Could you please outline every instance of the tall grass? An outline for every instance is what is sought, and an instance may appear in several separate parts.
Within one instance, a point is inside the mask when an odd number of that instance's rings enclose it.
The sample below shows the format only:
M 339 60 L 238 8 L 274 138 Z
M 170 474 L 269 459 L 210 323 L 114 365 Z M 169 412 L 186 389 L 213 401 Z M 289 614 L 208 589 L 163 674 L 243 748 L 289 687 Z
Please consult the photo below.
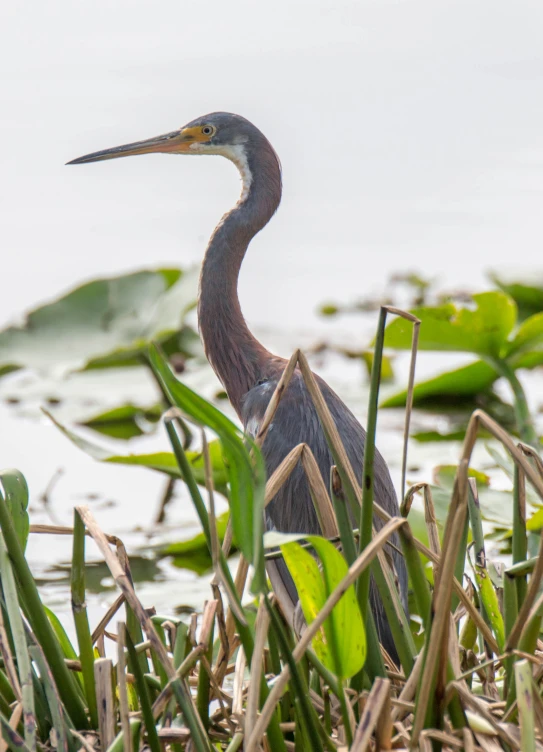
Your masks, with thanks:
M 77 647 L 72 646 L 61 626 L 44 607 L 24 555 L 25 535 L 15 524 L 26 508 L 23 490 L 0 475 L 0 571 L 2 582 L 0 606 L 0 719 L 4 749 L 31 751 L 48 745 L 63 750 L 139 750 L 144 743 L 152 750 L 258 750 L 477 749 L 535 749 L 543 739 L 542 668 L 538 650 L 543 607 L 543 555 L 528 560 L 524 486 L 529 482 L 543 501 L 543 473 L 533 449 L 521 446 L 481 410 L 474 413 L 467 428 L 443 537 L 439 537 L 431 495 L 425 486 L 408 490 L 398 517 L 389 517 L 372 496 L 374 441 L 381 348 L 376 351 L 364 479 L 356 478 L 330 413 L 303 354 L 295 352 L 272 399 L 256 443 L 249 442 L 223 414 L 177 380 L 156 347 L 148 355 L 153 372 L 173 408 L 165 415 L 166 430 L 210 549 L 215 575 L 203 614 L 188 623 L 155 615 L 136 596 L 125 549 L 119 538 L 105 535 L 87 507 L 76 507 L 73 530 L 39 526 L 30 532 L 73 535 L 72 600 Z M 482 427 L 504 446 L 515 464 L 516 479 L 511 511 L 513 530 L 513 564 L 505 572 L 502 593 L 489 576 L 476 487 L 467 480 L 470 457 Z M 316 408 L 334 460 L 329 489 L 323 483 L 308 446 L 297 446 L 267 480 L 259 447 L 295 368 L 300 370 Z M 263 536 L 263 509 L 300 461 L 306 474 L 325 537 Z M 221 442 L 229 476 L 231 527 L 221 548 L 216 527 L 212 465 L 204 433 L 205 489 L 197 484 L 179 436 L 178 418 L 215 433 Z M 91 633 L 85 606 L 85 536 L 94 538 L 121 594 L 98 627 Z M 282 611 L 280 601 L 269 589 L 265 575 L 265 560 L 284 556 L 299 587 L 307 625 L 298 639 Z M 413 616 L 421 618 L 422 636 L 407 622 L 395 585 L 395 574 L 385 548 L 394 532 L 398 532 L 413 594 Z M 367 595 L 370 571 L 380 591 L 400 659 L 397 667 L 379 646 Z M 429 546 L 415 538 L 409 522 L 412 497 L 423 490 Z M 468 528 L 473 540 L 473 579 L 463 580 Z M 227 560 L 233 533 L 242 556 L 235 579 Z M 361 533 L 350 528 L 348 506 L 361 521 Z M 246 577 L 250 568 L 253 599 L 246 597 Z M 383 527 L 373 531 L 373 514 L 382 518 Z

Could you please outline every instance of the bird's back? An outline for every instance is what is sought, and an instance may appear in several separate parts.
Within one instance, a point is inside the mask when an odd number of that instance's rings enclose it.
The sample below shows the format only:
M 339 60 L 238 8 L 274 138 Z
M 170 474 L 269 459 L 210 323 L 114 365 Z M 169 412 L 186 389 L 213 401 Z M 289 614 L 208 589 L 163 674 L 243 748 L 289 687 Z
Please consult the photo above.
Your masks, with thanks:
M 317 462 L 325 485 L 329 487 L 333 459 L 325 439 L 316 410 L 300 373 L 296 371 L 279 404 L 262 449 L 269 477 L 293 448 L 303 442 L 309 446 Z M 282 532 L 319 533 L 320 529 L 303 468 L 299 462 L 290 477 L 267 507 L 266 516 L 268 527 Z M 322 379 L 315 377 L 338 429 L 342 441 L 357 478 L 361 478 L 366 432 L 354 415 Z M 279 371 L 260 382 L 244 396 L 242 410 L 242 419 L 247 432 L 255 436 L 280 375 Z M 391 515 L 399 514 L 397 499 L 387 465 L 378 450 L 375 455 L 374 474 L 374 491 L 376 501 Z M 396 652 L 381 602 L 372 583 L 371 604 L 381 642 L 392 657 L 396 659 Z M 407 575 L 404 560 L 398 549 L 399 541 L 396 535 L 391 538 L 393 545 L 389 549 L 395 568 L 403 604 L 407 613 Z M 297 600 L 294 585 L 283 562 L 279 566 L 283 581 L 293 600 Z M 378 530 L 384 523 L 375 515 L 374 524 Z M 356 519 L 354 526 L 359 527 Z

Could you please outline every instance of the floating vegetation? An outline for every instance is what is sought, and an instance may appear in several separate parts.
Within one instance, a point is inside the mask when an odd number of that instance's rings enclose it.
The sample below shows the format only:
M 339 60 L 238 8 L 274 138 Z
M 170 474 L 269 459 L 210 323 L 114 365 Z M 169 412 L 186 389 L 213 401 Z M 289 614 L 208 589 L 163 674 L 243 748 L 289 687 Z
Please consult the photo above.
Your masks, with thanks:
M 543 501 L 543 467 L 534 447 L 516 441 L 481 409 L 473 413 L 466 428 L 458 467 L 440 467 L 432 486 L 420 483 L 407 490 L 400 515 L 391 519 L 356 479 L 304 355 L 295 352 L 269 405 L 259 436 L 253 444 L 215 407 L 175 378 L 159 348 L 151 347 L 148 361 L 172 409 L 163 416 L 172 451 L 149 462 L 111 454 L 59 426 L 70 439 L 101 461 L 146 465 L 184 482 L 197 513 L 214 573 L 209 599 L 201 614 L 180 618 L 155 614 L 136 594 L 127 550 L 117 537 L 105 535 L 87 506 L 76 506 L 73 528 L 30 527 L 31 534 L 71 535 L 74 543 L 70 578 L 76 644 L 42 603 L 23 551 L 28 537 L 27 489 L 20 472 L 0 474 L 0 570 L 2 581 L 0 637 L 0 721 L 5 742 L 11 750 L 136 750 L 145 745 L 152 750 L 247 750 L 488 749 L 536 749 L 543 741 L 543 666 L 540 637 L 542 616 L 543 540 L 540 520 L 533 522 Z M 329 492 L 311 473 L 311 452 L 304 444 L 295 448 L 270 478 L 266 478 L 259 449 L 288 379 L 298 364 L 319 416 L 336 463 Z M 324 537 L 263 534 L 262 511 L 300 460 L 307 474 Z M 85 537 L 92 536 L 120 593 L 116 600 L 92 632 L 86 612 Z M 283 617 L 279 602 L 269 590 L 265 574 L 265 559 L 283 556 L 299 588 L 306 625 L 298 638 Z M 507 456 L 494 457 L 512 477 L 513 491 L 487 500 L 488 476 L 469 469 L 471 455 L 482 430 L 502 446 Z M 377 644 L 365 590 L 373 571 L 401 659 L 397 666 Z M 385 554 L 388 538 L 397 531 L 410 577 L 412 620 L 408 623 L 399 600 L 391 559 Z M 482 520 L 491 513 L 510 525 L 511 563 L 504 569 L 492 562 Z M 382 314 L 373 371 L 364 488 L 371 488 L 373 447 L 385 318 Z M 414 531 L 414 495 L 422 494 L 426 543 Z M 229 523 L 215 515 L 215 492 L 220 488 L 230 501 Z M 184 448 L 187 423 L 202 437 L 199 452 Z M 234 536 L 241 556 L 235 578 L 227 563 Z M 362 536 L 348 523 L 347 506 L 351 504 L 361 522 Z M 377 512 L 383 527 L 373 536 L 363 523 Z M 245 590 L 248 571 L 252 572 L 249 594 Z

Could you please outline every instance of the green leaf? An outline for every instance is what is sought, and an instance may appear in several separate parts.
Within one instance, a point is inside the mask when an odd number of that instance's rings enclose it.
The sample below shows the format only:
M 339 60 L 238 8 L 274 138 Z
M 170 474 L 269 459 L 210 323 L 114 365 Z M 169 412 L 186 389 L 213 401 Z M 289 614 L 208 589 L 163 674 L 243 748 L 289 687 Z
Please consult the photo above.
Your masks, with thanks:
M 487 292 L 473 295 L 474 308 L 462 308 L 450 303 L 434 307 L 418 307 L 411 312 L 421 320 L 419 350 L 471 352 L 492 357 L 499 357 L 516 322 L 517 310 L 515 302 L 503 292 Z M 384 346 L 400 349 L 411 349 L 412 325 L 404 319 L 398 317 L 387 326 Z
M 543 311 L 543 277 L 536 272 L 531 271 L 529 277 L 523 278 L 516 271 L 510 274 L 503 272 L 492 272 L 488 275 L 492 281 L 505 292 L 513 298 L 517 304 L 519 311 L 519 315 L 523 319 L 535 313 Z
M 532 316 L 523 322 L 517 331 L 513 340 L 508 347 L 507 359 L 510 360 L 512 356 L 518 356 L 522 354 L 530 354 L 526 351 L 540 350 L 543 345 L 543 313 L 539 313 Z
M 505 644 L 505 631 L 503 619 L 500 609 L 497 594 L 488 571 L 485 567 L 479 565 L 474 563 L 472 565 L 475 575 L 480 597 L 483 603 L 484 609 L 490 623 L 493 632 L 496 638 L 500 652 L 503 652 Z
M 72 660 L 77 660 L 78 656 L 69 639 L 67 634 L 58 618 L 51 609 L 44 605 L 44 609 L 56 635 L 62 649 L 65 658 Z
M 159 403 L 148 407 L 143 407 L 130 403 L 93 415 L 80 423 L 104 435 L 125 440 L 148 433 L 151 429 L 155 427 L 162 414 L 162 407 Z
M 219 437 L 228 473 L 230 491 L 229 500 L 234 534 L 242 553 L 256 571 L 251 585 L 253 592 L 258 592 L 265 587 L 265 576 L 262 537 L 264 498 L 266 475 L 264 462 L 260 451 L 231 421 L 212 405 L 181 382 L 176 379 L 156 346 L 152 345 L 149 351 L 150 365 L 172 404 L 178 407 L 197 424 L 210 428 Z M 249 447 L 254 454 L 251 458 Z
M 198 271 L 194 269 L 184 272 L 179 269 L 159 269 L 154 271 L 143 271 L 116 277 L 100 279 L 87 283 L 56 300 L 30 312 L 22 325 L 10 327 L 0 332 L 0 369 L 4 370 L 8 367 L 28 367 L 43 371 L 63 372 L 81 369 L 104 358 L 117 365 L 124 360 L 129 361 L 144 351 L 150 341 L 163 341 L 181 328 L 186 314 L 195 305 Z
M 304 616 L 308 624 L 314 621 L 327 599 L 347 573 L 348 568 L 344 558 L 330 542 L 319 536 L 306 536 L 318 555 L 322 564 L 322 572 L 313 556 L 294 541 L 282 545 L 281 550 L 297 588 Z M 363 667 L 366 657 L 366 639 L 362 617 L 359 609 L 354 586 L 350 586 L 335 607 L 315 637 L 312 644 L 317 655 L 324 665 L 341 678 L 351 678 Z
M 110 450 L 87 439 L 77 434 L 61 424 L 51 413 L 44 409 L 43 411 L 66 437 L 79 448 L 96 460 L 109 463 L 143 467 L 166 474 L 171 477 L 182 479 L 174 454 L 170 452 L 160 452 L 137 455 L 133 454 L 121 455 L 112 454 Z M 221 446 L 218 441 L 211 441 L 209 445 L 210 458 L 212 463 L 214 486 L 219 493 L 226 495 L 228 477 L 222 454 Z M 199 451 L 187 451 L 186 455 L 192 467 L 195 480 L 201 485 L 205 485 L 203 453 Z
M 5 500 L 20 545 L 23 552 L 25 551 L 29 533 L 29 516 L 27 512 L 29 496 L 28 487 L 25 479 L 21 472 L 15 469 L 11 469 L 0 472 L 0 491 Z
M 173 557 L 171 564 L 178 568 L 193 571 L 201 575 L 211 570 L 212 562 L 204 532 L 200 532 L 189 539 L 171 543 L 159 549 L 159 555 Z M 219 543 L 223 542 L 227 527 L 230 512 L 226 512 L 217 517 L 216 521 Z M 230 549 L 230 554 L 234 554 L 237 550 L 235 542 Z
M 493 367 L 482 361 L 476 361 L 468 365 L 439 375 L 416 385 L 414 389 L 413 398 L 414 405 L 419 405 L 429 402 L 435 403 L 453 401 L 457 404 L 458 399 L 472 400 L 478 394 L 488 392 L 493 383 L 500 377 Z M 380 407 L 404 407 L 406 402 L 407 392 L 403 391 L 385 400 Z M 393 323 L 404 320 L 398 318 Z

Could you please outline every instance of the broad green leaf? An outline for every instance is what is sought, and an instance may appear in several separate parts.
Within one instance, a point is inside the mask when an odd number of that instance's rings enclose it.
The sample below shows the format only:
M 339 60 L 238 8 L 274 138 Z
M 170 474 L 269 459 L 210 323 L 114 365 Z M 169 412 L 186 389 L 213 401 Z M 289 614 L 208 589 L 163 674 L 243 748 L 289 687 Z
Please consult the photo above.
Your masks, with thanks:
M 294 541 L 282 545 L 281 550 L 297 588 L 304 616 L 308 624 L 312 623 L 322 608 L 327 599 L 347 573 L 348 567 L 343 557 L 330 542 L 319 536 L 307 536 L 307 540 L 311 543 L 319 557 L 322 565 L 322 572 L 313 556 Z M 320 660 L 340 678 L 348 678 L 354 675 L 363 667 L 366 656 L 366 637 L 354 587 L 350 586 L 337 604 L 315 637 L 312 644 Z
M 26 548 L 29 532 L 29 516 L 27 512 L 29 496 L 28 487 L 25 479 L 21 472 L 15 469 L 11 469 L 0 472 L 0 496 L 3 497 L 12 519 L 13 523 L 23 553 Z
M 148 433 L 158 422 L 162 413 L 162 408 L 160 404 L 144 407 L 130 403 L 93 415 L 80 423 L 107 436 L 125 440 Z
M 543 527 L 543 508 L 540 508 L 527 520 L 526 525 L 528 531 L 535 532 L 539 532 Z
M 0 369 L 4 370 L 8 367 L 28 367 L 43 371 L 65 372 L 83 368 L 93 361 L 106 358 L 118 364 L 120 360 L 129 360 L 142 353 L 150 341 L 162 341 L 170 337 L 181 328 L 186 314 L 195 305 L 198 270 L 159 269 L 154 271 L 144 271 L 111 278 L 100 279 L 84 284 L 59 299 L 38 308 L 29 313 L 22 325 L 10 327 L 0 332 Z
M 456 402 L 460 399 L 466 399 L 471 400 L 480 393 L 487 392 L 499 376 L 493 367 L 482 361 L 476 361 L 469 365 L 441 374 L 415 386 L 413 395 L 414 405 L 421 405 L 428 401 L 434 403 L 452 401 Z M 406 402 L 407 392 L 403 391 L 385 400 L 380 406 L 384 407 L 404 407 Z
M 59 423 L 48 411 L 42 410 L 66 437 L 79 448 L 94 459 L 103 462 L 109 463 L 144 467 L 181 479 L 181 475 L 174 454 L 170 452 L 161 452 L 137 455 L 133 454 L 121 455 L 113 454 L 109 449 L 90 441 Z M 228 478 L 222 454 L 220 443 L 216 440 L 209 443 L 209 450 L 213 473 L 214 487 L 220 493 L 226 496 Z M 201 451 L 187 451 L 186 455 L 192 467 L 195 480 L 201 485 L 205 485 L 204 464 L 204 459 Z
M 517 304 L 519 311 L 519 315 L 523 319 L 536 313 L 543 311 L 543 277 L 540 272 L 532 271 L 529 276 L 523 277 L 517 272 L 510 274 L 503 272 L 491 272 L 489 275 L 491 280 L 500 288 L 514 299 Z
M 508 347 L 507 358 L 510 359 L 515 356 L 519 356 L 522 354 L 529 354 L 529 350 L 541 350 L 543 343 L 543 313 L 539 313 L 532 316 L 523 322 L 517 331 L 514 338 Z
M 178 407 L 197 424 L 210 428 L 219 437 L 228 473 L 230 491 L 229 498 L 233 529 L 238 544 L 245 557 L 254 567 L 255 573 L 252 583 L 253 592 L 258 592 L 265 587 L 265 577 L 262 541 L 263 513 L 266 476 L 265 466 L 261 453 L 253 443 L 248 441 L 234 424 L 216 408 L 181 382 L 176 379 L 157 347 L 153 345 L 149 351 L 150 363 L 156 376 L 172 404 Z M 251 459 L 250 449 L 254 455 Z
M 419 350 L 472 352 L 481 355 L 496 357 L 500 355 L 515 324 L 517 315 L 516 303 L 503 292 L 488 292 L 473 295 L 474 308 L 462 308 L 450 303 L 434 307 L 423 307 L 411 311 L 421 320 Z M 400 317 L 388 324 L 385 335 L 385 346 L 400 349 L 411 349 L 412 325 Z

